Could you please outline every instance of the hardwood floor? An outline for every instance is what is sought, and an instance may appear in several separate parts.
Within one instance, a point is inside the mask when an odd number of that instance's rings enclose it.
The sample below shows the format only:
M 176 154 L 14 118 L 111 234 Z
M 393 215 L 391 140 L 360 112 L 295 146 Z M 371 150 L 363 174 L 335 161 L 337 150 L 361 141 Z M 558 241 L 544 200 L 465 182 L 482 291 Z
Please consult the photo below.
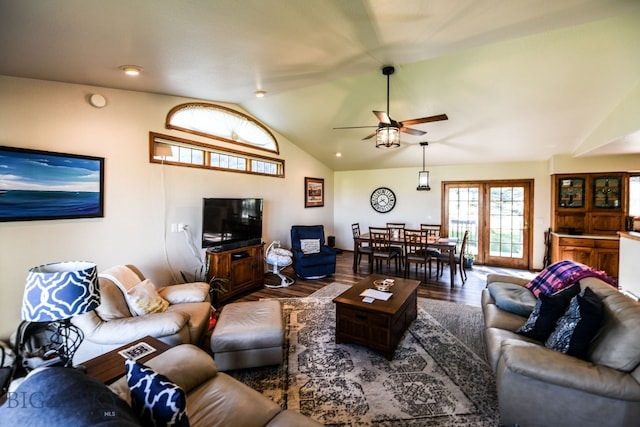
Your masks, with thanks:
M 474 306 L 480 306 L 481 291 L 485 287 L 487 274 L 495 272 L 529 278 L 535 277 L 535 273 L 524 270 L 520 270 L 482 266 L 475 266 L 467 271 L 467 279 L 463 286 L 459 273 L 455 277 L 455 286 L 451 289 L 449 272 L 447 268 L 440 278 L 435 279 L 435 264 L 434 262 L 432 279 L 426 283 L 422 282 L 418 290 L 418 296 L 428 298 L 447 301 Z M 324 279 L 312 280 L 304 280 L 296 277 L 292 268 L 288 267 L 283 271 L 284 275 L 297 279 L 294 284 L 286 288 L 269 288 L 265 287 L 240 296 L 228 302 L 247 301 L 258 300 L 262 298 L 290 298 L 305 297 L 327 285 L 335 282 L 349 284 L 354 284 L 370 274 L 368 261 L 364 257 L 356 274 L 352 271 L 353 251 L 344 251 L 337 255 L 336 273 Z M 265 283 L 272 284 L 280 284 L 280 279 L 272 273 L 265 273 Z M 416 273 L 412 267 L 409 278 L 422 281 L 423 275 L 421 269 Z M 392 268 L 389 272 L 384 266 L 381 273 L 392 277 L 396 275 Z

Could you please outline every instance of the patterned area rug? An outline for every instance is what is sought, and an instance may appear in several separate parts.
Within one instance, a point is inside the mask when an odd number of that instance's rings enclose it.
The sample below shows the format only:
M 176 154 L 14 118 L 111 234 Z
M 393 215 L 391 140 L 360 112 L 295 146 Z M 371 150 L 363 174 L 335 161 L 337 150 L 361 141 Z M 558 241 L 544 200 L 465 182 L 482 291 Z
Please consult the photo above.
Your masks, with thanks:
M 309 298 L 281 299 L 286 326 L 285 343 L 287 357 L 282 366 L 233 371 L 228 373 L 259 391 L 285 408 L 296 410 L 326 425 L 341 426 L 495 426 L 499 424 L 497 398 L 493 376 L 487 363 L 461 342 L 419 306 L 417 318 L 402 339 L 392 361 L 359 345 L 335 344 L 335 308 L 331 298 Z
M 422 308 L 434 318 L 439 323 L 475 353 L 486 361 L 487 360 L 484 336 L 484 318 L 480 307 L 471 306 L 450 302 L 424 298 L 418 298 L 418 306 Z M 309 295 L 311 297 L 321 297 L 334 298 L 350 287 L 350 285 L 334 282 Z

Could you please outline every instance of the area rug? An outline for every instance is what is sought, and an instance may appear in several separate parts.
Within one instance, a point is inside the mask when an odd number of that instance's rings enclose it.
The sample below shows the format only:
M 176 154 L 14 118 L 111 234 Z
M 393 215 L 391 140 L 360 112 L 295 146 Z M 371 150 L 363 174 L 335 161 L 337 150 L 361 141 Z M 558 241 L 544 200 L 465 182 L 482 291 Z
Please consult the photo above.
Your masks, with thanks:
M 492 374 L 486 362 L 441 325 L 420 306 L 418 316 L 402 339 L 392 361 L 362 346 L 346 344 L 335 344 L 335 309 L 331 297 L 302 298 L 281 299 L 286 328 L 285 339 L 286 359 L 282 366 L 232 371 L 228 373 L 269 397 L 284 408 L 292 409 L 310 417 L 325 425 L 340 426 L 495 426 L 499 424 L 496 390 Z
M 439 323 L 467 346 L 477 355 L 486 360 L 486 349 L 484 337 L 484 320 L 481 307 L 479 307 L 431 299 L 422 298 L 418 298 L 418 306 L 422 307 L 429 314 Z M 350 287 L 351 285 L 334 282 L 309 295 L 309 297 L 323 297 L 334 298 Z

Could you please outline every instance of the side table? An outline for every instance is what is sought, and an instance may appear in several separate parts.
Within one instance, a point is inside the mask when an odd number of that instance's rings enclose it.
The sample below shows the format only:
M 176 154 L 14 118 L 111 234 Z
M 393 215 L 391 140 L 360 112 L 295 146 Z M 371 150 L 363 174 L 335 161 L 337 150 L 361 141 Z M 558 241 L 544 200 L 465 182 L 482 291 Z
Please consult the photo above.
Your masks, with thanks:
M 151 336 L 147 336 L 143 338 L 132 342 L 80 364 L 86 369 L 87 374 L 107 384 L 111 384 L 126 373 L 125 364 L 125 358 L 119 352 L 135 345 L 144 342 L 157 350 L 137 360 L 139 363 L 144 363 L 172 347 L 171 346 Z

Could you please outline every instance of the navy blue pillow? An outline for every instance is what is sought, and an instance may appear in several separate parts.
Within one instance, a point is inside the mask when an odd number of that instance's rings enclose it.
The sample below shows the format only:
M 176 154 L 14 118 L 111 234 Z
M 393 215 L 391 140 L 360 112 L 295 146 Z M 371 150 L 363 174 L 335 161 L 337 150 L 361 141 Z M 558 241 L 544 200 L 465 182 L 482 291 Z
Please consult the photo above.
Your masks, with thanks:
M 131 393 L 133 408 L 145 426 L 171 426 L 190 427 L 186 411 L 186 396 L 183 390 L 163 375 L 157 373 L 148 367 L 132 360 L 125 360 L 127 372 L 126 377 Z
M 571 301 L 565 313 L 557 322 L 556 328 L 550 335 L 544 344 L 547 347 L 579 358 L 586 359 L 590 343 L 596 335 L 601 325 L 604 313 L 603 304 L 598 297 L 591 289 L 587 287 L 582 294 L 575 296 Z
M 580 291 L 580 285 L 577 283 L 550 296 L 542 293 L 540 294 L 533 311 L 525 324 L 516 331 L 516 333 L 544 342 L 556 328 L 556 323 L 560 317 L 564 314 L 571 299 L 577 295 Z

